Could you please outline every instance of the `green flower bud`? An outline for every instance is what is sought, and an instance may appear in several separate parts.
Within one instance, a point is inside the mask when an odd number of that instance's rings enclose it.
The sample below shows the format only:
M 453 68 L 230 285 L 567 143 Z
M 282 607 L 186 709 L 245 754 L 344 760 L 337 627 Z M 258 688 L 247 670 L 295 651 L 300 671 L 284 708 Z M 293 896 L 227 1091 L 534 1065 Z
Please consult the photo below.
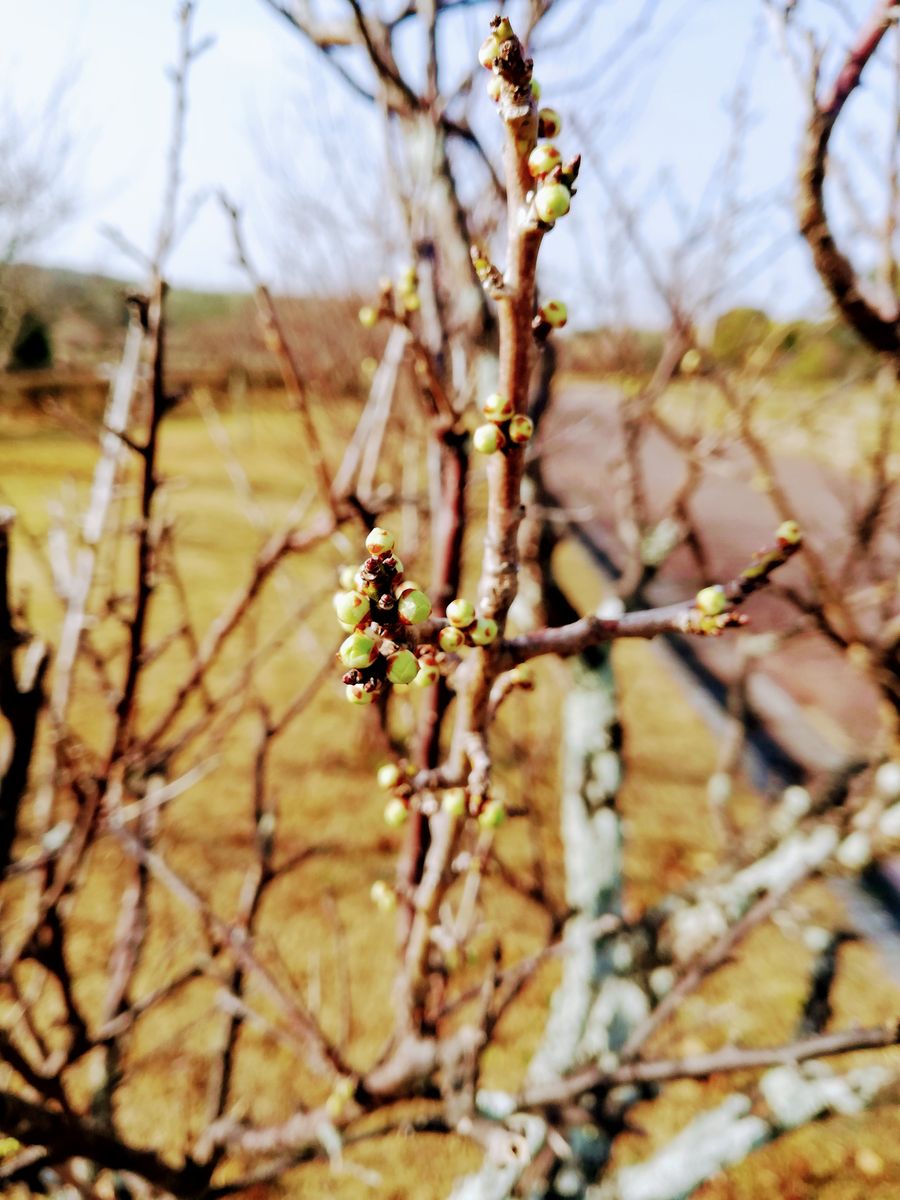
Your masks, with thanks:
M 395 797 L 388 802 L 384 810 L 384 821 L 391 828 L 399 828 L 408 820 L 408 811 L 405 804 L 399 798 Z
M 378 645 L 375 639 L 359 632 L 354 632 L 342 643 L 338 653 L 341 660 L 347 668 L 363 669 L 373 664 L 378 655 Z
M 496 621 L 490 618 L 478 618 L 473 629 L 469 630 L 468 634 L 473 644 L 480 646 L 485 646 L 494 642 L 498 633 L 498 627 Z
M 551 143 L 535 146 L 528 157 L 528 168 L 531 175 L 537 179 L 548 174 L 553 168 L 561 163 L 561 155 L 557 147 Z
M 422 591 L 411 591 L 404 594 L 398 601 L 397 610 L 401 623 L 409 625 L 418 624 L 427 620 L 431 612 L 431 603 L 427 596 Z
M 386 554 L 393 549 L 395 542 L 394 536 L 386 530 L 379 527 L 374 527 L 370 532 L 366 538 L 365 544 L 369 554 L 378 557 Z
M 562 122 L 559 113 L 550 108 L 542 108 L 539 112 L 539 136 L 543 138 L 554 138 L 561 132 Z
M 549 300 L 542 305 L 539 310 L 539 314 L 540 318 L 553 328 L 562 328 L 567 322 L 567 309 L 565 304 L 559 300 Z
M 465 815 L 467 808 L 467 795 L 465 789 L 460 787 L 447 790 L 442 797 L 442 809 L 450 815 L 454 817 L 460 817 Z
M 340 570 L 338 578 L 340 587 L 345 591 L 349 591 L 354 590 L 354 583 L 356 571 L 355 567 L 348 565 L 344 565 Z
M 778 541 L 791 545 L 797 545 L 802 539 L 802 532 L 798 523 L 793 520 L 789 520 L 782 523 L 776 532 L 776 537 Z
M 502 431 L 494 424 L 487 424 L 478 427 L 473 433 L 473 446 L 479 453 L 490 455 L 502 449 L 505 440 Z
M 535 101 L 539 101 L 543 90 L 537 80 L 532 79 L 531 84 L 531 91 Z
M 377 880 L 372 885 L 370 892 L 370 896 L 373 902 L 378 909 L 383 912 L 392 912 L 396 907 L 396 895 L 393 889 L 383 880 Z
M 705 616 L 716 617 L 726 609 L 727 600 L 723 588 L 717 584 L 705 588 L 698 592 L 694 602 L 696 606 Z
M 394 585 L 393 591 L 395 598 L 399 599 L 410 592 L 422 590 L 418 584 L 411 580 L 403 580 Z
M 481 828 L 487 830 L 493 830 L 502 825 L 506 818 L 506 811 L 502 802 L 496 799 L 488 802 L 484 807 L 478 816 L 478 823 Z
M 689 348 L 683 355 L 679 365 L 682 373 L 688 375 L 696 373 L 702 365 L 702 354 L 695 348 Z
M 534 432 L 534 424 L 529 416 L 522 414 L 516 414 L 511 419 L 508 430 L 509 436 L 511 441 L 516 444 L 525 444 L 531 440 Z
M 535 197 L 535 209 L 540 220 L 547 224 L 552 224 L 561 217 L 567 214 L 570 208 L 571 196 L 569 189 L 562 184 L 552 182 L 544 184 L 538 188 Z
M 367 705 L 373 703 L 375 698 L 375 693 L 366 691 L 363 684 L 353 684 L 346 687 L 345 693 L 347 700 L 351 703 L 359 705 Z
M 498 393 L 492 393 L 484 399 L 482 406 L 482 411 L 487 420 L 494 423 L 502 423 L 510 419 L 514 412 L 514 407 L 510 399 Z
M 435 663 L 420 662 L 418 672 L 411 685 L 418 688 L 424 688 L 436 684 L 440 677 L 440 672 Z
M 389 656 L 387 661 L 388 665 L 387 677 L 390 682 L 396 684 L 409 684 L 415 679 L 419 670 L 419 662 L 415 655 L 408 649 L 402 649 Z
M 495 102 L 499 101 L 502 94 L 502 80 L 500 76 L 496 75 L 492 75 L 487 86 L 487 91 L 489 98 Z
M 349 591 L 336 594 L 333 599 L 334 608 L 338 619 L 342 624 L 354 627 L 359 624 L 368 613 L 370 608 L 370 603 L 367 597 L 356 591 Z
M 472 624 L 476 616 L 473 604 L 467 599 L 461 597 L 452 601 L 447 607 L 446 614 L 451 625 L 459 629 L 465 629 Z
M 479 63 L 486 69 L 490 69 L 498 56 L 501 40 L 492 32 L 484 41 L 479 49 L 478 56 Z
M 389 762 L 383 764 L 378 770 L 376 778 L 379 786 L 383 789 L 388 791 L 396 787 L 403 777 L 401 770 L 397 764 L 393 762 Z
M 450 625 L 440 630 L 438 638 L 439 644 L 441 649 L 448 653 L 455 653 L 459 648 L 465 644 L 465 636 L 460 629 Z

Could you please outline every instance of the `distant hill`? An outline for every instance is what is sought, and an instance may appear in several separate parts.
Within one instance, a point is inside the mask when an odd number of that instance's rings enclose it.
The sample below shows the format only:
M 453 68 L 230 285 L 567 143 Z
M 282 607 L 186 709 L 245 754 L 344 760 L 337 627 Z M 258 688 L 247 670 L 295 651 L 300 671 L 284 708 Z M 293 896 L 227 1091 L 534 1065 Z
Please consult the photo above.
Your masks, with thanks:
M 135 286 L 121 279 L 60 268 L 19 265 L 7 268 L 0 282 L 0 310 L 6 295 L 10 320 L 33 336 L 35 325 L 46 335 L 46 360 L 6 365 L 79 369 L 103 367 L 118 360 L 128 319 L 127 297 Z M 242 368 L 269 371 L 274 362 L 262 339 L 253 296 L 248 293 L 225 293 L 172 289 L 168 301 L 169 332 L 168 348 L 171 365 L 178 369 Z M 276 300 L 308 384 L 346 392 L 360 388 L 360 363 L 383 343 L 384 331 L 364 332 L 357 320 L 360 298 L 287 297 Z M 18 332 L 12 328 L 7 339 L 7 361 Z

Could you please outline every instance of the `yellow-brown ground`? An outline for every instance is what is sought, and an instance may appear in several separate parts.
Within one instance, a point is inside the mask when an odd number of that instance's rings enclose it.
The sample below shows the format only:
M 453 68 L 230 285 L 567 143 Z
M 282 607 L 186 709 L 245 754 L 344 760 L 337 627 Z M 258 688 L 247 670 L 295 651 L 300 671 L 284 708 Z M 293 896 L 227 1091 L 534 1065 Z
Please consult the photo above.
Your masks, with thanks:
M 390 1031 L 390 983 L 394 959 L 392 919 L 374 911 L 368 896 L 373 880 L 391 877 L 399 837 L 384 828 L 373 770 L 384 754 L 367 714 L 346 706 L 336 676 L 274 746 L 269 785 L 280 806 L 277 862 L 312 851 L 268 891 L 257 941 L 260 955 L 279 979 L 295 988 L 359 1068 L 372 1059 Z M 638 906 L 713 865 L 716 847 L 704 797 L 716 747 L 647 644 L 621 644 L 616 653 L 626 728 L 629 901 Z M 796 898 L 794 927 L 760 929 L 738 962 L 719 973 L 656 1040 L 659 1051 L 677 1053 L 725 1043 L 768 1044 L 790 1037 L 802 1005 L 811 957 L 797 931 L 804 921 L 837 925 L 842 914 L 828 889 L 816 884 Z M 173 418 L 164 437 L 165 505 L 172 514 L 191 619 L 201 633 L 245 576 L 262 536 L 198 416 Z M 174 1154 L 202 1127 L 209 1056 L 223 1034 L 214 983 L 196 981 L 141 1022 L 131 1045 L 118 1107 L 122 1126 L 137 1140 Z M 259 719 L 251 710 L 219 740 L 212 733 L 175 760 L 175 772 L 218 754 L 212 773 L 166 809 L 158 847 L 222 916 L 230 916 L 252 855 L 250 772 Z M 769 1196 L 849 1198 L 900 1196 L 900 1107 L 886 1107 L 859 1120 L 830 1119 L 762 1151 L 701 1193 L 718 1199 Z M 498 764 L 511 798 L 528 806 L 533 826 L 515 820 L 499 835 L 498 850 L 511 876 L 530 882 L 539 857 L 550 894 L 561 901 L 560 850 L 555 820 L 559 710 L 568 672 L 556 661 L 541 664 L 536 693 L 512 697 L 496 739 Z M 285 622 L 284 643 L 262 671 L 256 692 L 276 716 L 315 674 L 338 642 L 329 602 L 337 565 L 358 555 L 357 546 L 329 545 L 287 563 L 268 586 L 249 635 L 237 638 L 215 673 L 215 695 L 224 695 L 250 652 Z M 352 1148 L 340 1175 L 319 1164 L 298 1169 L 267 1195 L 438 1199 L 446 1195 L 453 1178 L 478 1164 L 478 1152 L 459 1138 L 397 1134 Z M 47 499 L 61 496 L 70 515 L 85 498 L 95 455 L 90 444 L 46 426 L 16 422 L 0 438 L 0 502 L 14 502 L 29 533 L 44 537 Z M 225 425 L 248 482 L 260 524 L 282 518 L 303 487 L 307 462 L 293 416 L 265 408 L 226 417 Z M 97 846 L 70 916 L 70 958 L 85 1010 L 93 1016 L 102 1002 L 119 898 L 133 870 L 112 841 Z M 238 1111 L 256 1123 L 276 1120 L 325 1094 L 291 1046 L 248 1024 L 242 1036 L 233 1094 Z M 505 1018 L 483 1067 L 486 1085 L 514 1086 L 538 1041 L 558 968 L 548 966 Z M 152 930 L 136 988 L 137 994 L 175 975 L 205 946 L 197 920 L 157 884 L 152 885 Z M 494 876 L 485 889 L 483 923 L 474 949 L 484 965 L 498 937 L 507 962 L 539 946 L 548 922 L 538 905 Z M 868 946 L 844 949 L 833 1027 L 897 1017 L 900 999 Z M 638 1114 L 643 1129 L 619 1140 L 616 1163 L 637 1161 L 731 1086 L 723 1080 L 672 1085 Z M 16 541 L 15 576 L 34 625 L 53 639 L 60 610 L 22 528 Z M 143 722 L 164 709 L 185 668 L 187 650 L 175 645 L 148 671 L 140 699 Z M 91 744 L 102 750 L 110 725 L 95 676 L 81 674 L 74 721 Z M 588 604 L 598 586 L 578 551 L 560 555 L 561 575 Z M 175 591 L 162 581 L 154 609 L 151 641 L 172 628 Z M 104 560 L 101 576 L 126 590 L 130 569 L 125 540 L 114 562 Z M 112 620 L 92 634 L 98 650 L 115 655 L 123 632 Z M 734 803 L 740 822 L 754 821 L 760 802 L 743 790 Z M 320 600 L 298 628 L 291 624 L 291 612 L 306 598 Z M 272 1008 L 251 984 L 247 1001 L 268 1014 Z M 88 1069 L 69 1081 L 74 1093 L 87 1094 Z M 460 983 L 477 978 L 478 960 L 460 971 Z M 404 699 L 397 724 L 413 720 Z M 2 927 L 15 916 L 14 906 L 0 917 Z M 403 548 L 408 574 L 418 567 Z

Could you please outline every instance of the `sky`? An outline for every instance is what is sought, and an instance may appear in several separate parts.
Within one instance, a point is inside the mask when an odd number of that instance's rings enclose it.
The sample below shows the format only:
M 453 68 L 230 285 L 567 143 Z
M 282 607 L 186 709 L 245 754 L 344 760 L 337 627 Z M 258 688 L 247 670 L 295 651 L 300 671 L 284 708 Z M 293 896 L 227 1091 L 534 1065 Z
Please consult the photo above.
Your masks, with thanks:
M 545 99 L 564 114 L 563 152 L 581 148 L 586 158 L 572 219 L 560 223 L 544 268 L 548 283 L 579 294 L 591 319 L 660 320 L 662 306 L 622 227 L 626 217 L 639 226 L 657 275 L 707 299 L 711 310 L 739 302 L 760 304 L 780 315 L 821 312 L 825 303 L 791 223 L 790 202 L 805 99 L 763 25 L 761 0 L 596 0 L 587 20 L 575 21 L 569 0 L 532 48 Z M 195 36 L 215 39 L 192 70 L 184 192 L 186 205 L 221 187 L 242 207 L 254 257 L 263 273 L 279 288 L 312 292 L 374 277 L 383 269 L 377 237 L 385 200 L 379 185 L 385 150 L 376 118 L 261 0 L 199 0 Z M 51 96 L 72 149 L 60 175 L 75 200 L 73 216 L 31 255 L 40 261 L 132 277 L 141 272 L 118 245 L 123 239 L 144 249 L 153 245 L 171 117 L 171 86 L 166 73 L 176 54 L 175 0 L 0 0 L 0 104 L 39 130 Z M 245 287 L 220 210 L 209 198 L 196 211 L 172 258 L 169 275 L 175 284 L 213 289 Z M 448 24 L 442 60 L 447 82 L 463 77 L 493 6 L 469 8 Z M 809 0 L 816 27 L 836 55 L 849 31 L 819 0 Z M 470 117 L 491 148 L 497 147 L 497 119 L 477 86 Z M 742 205 L 738 218 L 717 222 L 724 181 L 738 178 Z M 742 153 L 728 159 L 736 98 L 744 88 Z M 864 207 L 877 210 L 875 183 L 858 171 Z M 418 48 L 411 39 L 400 49 L 404 65 L 414 70 Z M 867 129 L 865 104 L 877 100 L 877 79 L 855 118 Z M 850 228 L 849 207 L 837 198 L 839 217 Z

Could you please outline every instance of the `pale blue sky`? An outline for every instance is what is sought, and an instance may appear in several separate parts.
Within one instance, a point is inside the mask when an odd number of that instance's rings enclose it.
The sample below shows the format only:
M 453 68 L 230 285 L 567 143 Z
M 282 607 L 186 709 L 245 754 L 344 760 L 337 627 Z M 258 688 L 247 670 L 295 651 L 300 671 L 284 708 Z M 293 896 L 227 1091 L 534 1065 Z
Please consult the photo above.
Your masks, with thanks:
M 789 206 L 804 99 L 763 30 L 759 0 L 662 0 L 639 53 L 629 55 L 620 39 L 645 9 L 645 0 L 596 0 L 590 20 L 572 28 L 573 3 L 563 4 L 534 51 L 546 98 L 567 117 L 563 151 L 586 150 L 583 183 L 572 217 L 559 225 L 544 261 L 549 283 L 585 296 L 585 308 L 604 320 L 623 310 L 643 321 L 660 315 L 609 211 L 609 199 L 588 146 L 579 146 L 576 121 L 602 162 L 603 178 L 615 179 L 640 217 L 660 272 L 669 278 L 675 270 L 695 295 L 723 280 L 726 245 L 708 243 L 716 208 L 705 205 L 725 171 L 730 122 L 727 109 L 739 80 L 747 79 L 749 119 L 741 166 L 742 194 L 756 200 L 742 216 L 745 247 L 728 268 L 737 277 L 722 302 L 756 301 L 783 313 L 821 309 L 822 298 L 792 229 Z M 382 151 L 376 122 L 260 0 L 200 0 L 197 34 L 215 33 L 216 44 L 197 64 L 192 82 L 185 192 L 222 186 L 245 207 L 253 249 L 266 273 L 280 285 L 308 289 L 337 282 L 363 261 L 375 277 L 383 268 L 377 244 L 379 205 L 368 171 L 377 173 Z M 170 89 L 164 74 L 175 48 L 174 0 L 0 0 L 0 70 L 19 112 L 37 114 L 58 81 L 66 78 L 65 117 L 76 147 L 68 171 L 80 199 L 75 218 L 39 250 L 41 260 L 121 274 L 135 273 L 100 230 L 110 224 L 140 246 L 152 244 L 170 117 Z M 177 283 L 209 287 L 241 287 L 223 221 L 212 203 L 200 211 L 174 256 L 170 273 Z M 448 30 L 446 77 L 458 76 L 474 52 L 491 5 L 461 14 Z M 810 0 L 810 15 L 837 50 L 847 31 L 819 0 Z M 479 82 L 471 120 L 492 140 L 497 122 Z M 692 252 L 676 265 L 672 249 L 686 220 L 697 224 Z M 286 217 L 284 176 L 306 195 Z M 863 202 L 875 214 L 879 197 L 862 175 Z M 297 252 L 301 225 L 315 244 L 315 253 Z M 350 208 L 339 199 L 343 190 L 353 194 Z M 868 119 L 864 97 L 856 116 Z

